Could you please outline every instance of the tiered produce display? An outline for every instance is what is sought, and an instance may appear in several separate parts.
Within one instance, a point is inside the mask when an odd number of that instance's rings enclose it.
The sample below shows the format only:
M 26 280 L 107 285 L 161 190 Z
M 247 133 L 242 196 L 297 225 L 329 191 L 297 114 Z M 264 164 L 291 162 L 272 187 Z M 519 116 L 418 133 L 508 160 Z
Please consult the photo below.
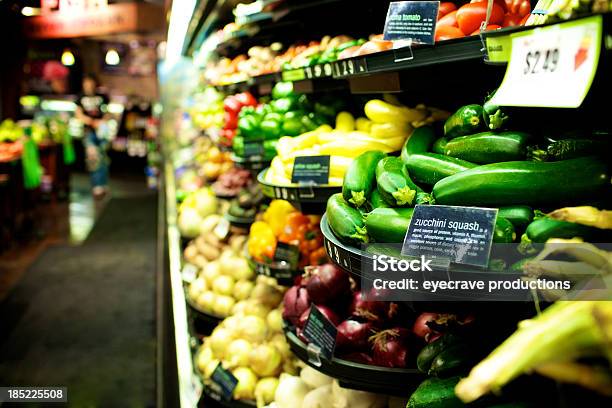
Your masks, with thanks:
M 191 144 L 192 164 L 176 168 L 177 184 L 181 188 L 178 222 L 184 240 L 183 269 L 188 265 L 185 292 L 195 319 L 206 315 L 215 322 L 206 332 L 191 329 L 196 342 L 193 356 L 206 403 L 227 406 L 310 407 L 518 407 L 575 406 L 586 400 L 592 406 L 606 406 L 612 398 L 611 350 L 612 298 L 608 289 L 612 270 L 612 189 L 610 169 L 610 127 L 604 119 L 593 87 L 580 108 L 559 110 L 496 104 L 503 72 L 472 58 L 489 38 L 528 32 L 528 27 L 583 16 L 597 9 L 596 3 L 497 1 L 440 2 L 433 47 L 407 46 L 384 40 L 379 27 L 361 27 L 350 33 L 343 24 L 324 38 L 319 35 L 324 26 L 295 43 L 270 33 L 283 17 L 226 21 L 204 71 L 205 85 L 189 115 L 201 133 Z M 528 290 L 527 296 L 507 303 L 466 297 L 451 301 L 433 294 L 425 300 L 388 300 L 388 289 L 368 289 L 373 274 L 365 266 L 376 256 L 406 257 L 400 250 L 418 210 L 435 206 L 496 211 L 491 223 L 491 245 L 483 265 L 450 261 L 441 282 L 461 276 L 514 279 L 522 285 L 543 279 L 568 283 L 568 288 Z M 258 13 L 276 13 L 284 7 L 325 8 L 323 4 L 297 6 L 288 0 Z M 219 366 L 238 381 L 227 396 L 223 389 Z M 571 59 L 575 71 L 586 60 L 584 45 Z M 310 164 L 316 172 L 311 181 L 302 179 Z M 608 83 L 600 67 L 594 80 Z M 602 50 L 601 66 L 608 67 L 608 53 Z M 267 34 L 248 33 L 254 24 Z M 443 74 L 457 68 L 455 79 Z M 354 62 L 343 68 L 342 59 Z

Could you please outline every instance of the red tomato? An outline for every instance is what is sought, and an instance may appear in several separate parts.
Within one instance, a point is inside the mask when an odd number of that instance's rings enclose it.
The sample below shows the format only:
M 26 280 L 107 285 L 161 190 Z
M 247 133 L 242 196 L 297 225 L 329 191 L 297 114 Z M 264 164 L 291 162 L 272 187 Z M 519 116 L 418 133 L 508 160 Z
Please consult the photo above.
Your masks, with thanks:
M 509 6 L 508 3 L 510 3 L 511 4 L 513 0 L 494 0 L 494 2 L 500 6 L 504 11 L 504 12 L 508 10 Z M 477 3 L 481 2 L 488 3 L 488 0 L 471 0 L 470 3 Z
M 457 9 L 456 5 L 454 3 L 450 2 L 441 2 L 439 6 L 438 14 L 437 19 L 438 20 L 449 13 Z
M 437 42 L 456 38 L 460 38 L 465 37 L 464 33 L 456 27 L 448 26 L 440 26 L 436 27 L 435 36 L 435 41 Z
M 440 19 L 438 21 L 436 24 L 436 28 L 439 27 L 443 26 L 458 27 L 456 17 L 457 11 L 452 11 Z
M 472 33 L 480 27 L 481 23 L 486 20 L 487 7 L 487 3 L 479 2 L 481 3 L 470 3 L 466 4 L 459 9 L 456 16 L 458 25 L 462 32 L 467 35 Z M 490 19 L 488 24 L 498 24 L 502 23 L 504 16 L 504 10 L 497 4 L 493 4 L 493 6 Z
M 518 13 L 520 16 L 524 16 L 530 14 L 531 10 L 531 5 L 529 0 L 523 0 L 520 4 L 519 8 Z
M 509 27 L 516 26 L 520 25 L 520 22 L 522 18 L 520 15 L 511 13 L 507 13 L 504 18 L 503 22 L 501 23 L 502 27 Z
M 530 13 L 526 15 L 525 15 L 521 20 L 519 24 L 520 26 L 524 26 L 531 15 Z
M 491 24 L 486 27 L 485 31 L 489 31 L 498 29 L 502 28 L 501 26 L 493 24 Z M 477 30 L 470 34 L 473 35 L 479 35 L 480 31 L 480 29 L 477 29 Z

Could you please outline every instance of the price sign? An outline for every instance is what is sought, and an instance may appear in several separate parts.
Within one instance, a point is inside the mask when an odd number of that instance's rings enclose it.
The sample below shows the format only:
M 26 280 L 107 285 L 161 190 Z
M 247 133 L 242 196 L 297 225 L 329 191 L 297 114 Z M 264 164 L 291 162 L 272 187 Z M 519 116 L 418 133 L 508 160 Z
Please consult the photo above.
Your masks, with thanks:
M 390 3 L 384 29 L 384 39 L 393 41 L 400 40 L 408 40 L 423 44 L 434 44 L 434 35 L 440 1 L 398 1 Z
M 422 205 L 416 205 L 402 248 L 401 255 L 417 257 L 422 256 L 447 259 L 454 263 L 479 266 L 483 267 L 488 265 L 497 213 L 498 209 L 454 206 Z
M 263 144 L 263 140 L 259 139 L 255 140 L 244 141 L 244 157 L 262 157 L 265 153 L 265 149 Z
M 311 307 L 309 315 L 306 324 L 305 323 L 303 334 L 309 342 L 313 343 L 320 348 L 321 355 L 326 359 L 331 360 L 335 347 L 337 330 L 334 324 L 326 318 L 320 310 L 313 304 Z
M 232 396 L 234 390 L 238 384 L 238 380 L 231 372 L 227 370 L 222 367 L 221 363 L 219 363 L 213 372 L 211 376 L 212 383 L 211 385 L 214 391 L 219 394 L 225 400 L 230 400 Z
M 285 243 L 279 242 L 278 241 L 274 255 L 274 260 L 278 262 L 283 262 L 287 263 L 290 269 L 295 269 L 298 264 L 300 252 L 297 246 Z
M 576 108 L 580 106 L 589 90 L 597 69 L 601 47 L 602 27 L 602 16 L 592 17 L 547 27 L 537 28 L 532 31 L 513 34 L 511 38 L 512 49 L 505 77 L 502 83 L 491 102 L 501 106 L 553 107 L 566 108 Z
M 322 156 L 299 156 L 295 158 L 294 163 L 291 182 L 297 184 L 309 184 L 324 185 L 329 182 L 330 156 L 328 155 L 324 155 Z

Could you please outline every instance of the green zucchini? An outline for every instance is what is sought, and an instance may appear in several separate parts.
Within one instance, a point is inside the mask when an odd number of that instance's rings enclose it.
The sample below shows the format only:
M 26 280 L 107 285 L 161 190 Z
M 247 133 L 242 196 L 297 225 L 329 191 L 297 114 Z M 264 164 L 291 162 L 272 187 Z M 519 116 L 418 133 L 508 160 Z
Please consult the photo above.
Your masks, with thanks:
M 428 372 L 435 357 L 445 349 L 453 346 L 459 342 L 459 338 L 451 333 L 447 333 L 432 342 L 425 345 L 418 354 L 416 360 L 417 368 L 422 372 L 426 373 Z
M 375 185 L 375 176 L 376 164 L 387 155 L 380 151 L 367 151 L 354 159 L 349 166 L 344 177 L 342 191 L 342 195 L 347 202 L 357 208 L 361 207 L 365 204 Z
M 376 176 L 377 188 L 385 202 L 390 205 L 396 207 L 408 206 L 413 204 L 415 200 L 416 190 L 410 188 L 407 182 L 404 172 L 404 165 L 400 158 L 396 157 L 386 157 L 379 161 L 376 168 Z
M 436 140 L 433 145 L 431 149 L 433 153 L 444 154 L 445 154 L 445 147 L 448 142 L 448 138 L 442 137 Z
M 452 115 L 447 119 L 444 125 L 444 136 L 450 139 L 460 136 L 471 134 L 480 130 L 483 126 L 483 110 L 482 106 L 475 104 L 470 104 L 460 108 Z
M 381 208 L 388 208 L 389 206 L 382 198 L 378 189 L 374 188 L 370 196 L 370 204 L 372 208 L 372 209 Z
M 414 209 L 412 208 L 376 208 L 367 215 L 365 222 L 368 236 L 377 242 L 384 243 L 402 243 L 404 239 L 409 226 Z
M 547 217 L 542 217 L 535 220 L 528 225 L 525 232 L 526 237 L 532 242 L 539 243 L 545 243 L 548 239 L 555 238 L 559 238 L 568 239 L 578 237 L 585 239 L 589 239 L 598 235 L 602 231 L 596 228 L 571 222 L 555 220 Z
M 515 230 L 513 224 L 507 219 L 502 217 L 498 214 L 495 225 L 493 236 L 493 243 L 510 243 L 516 240 L 516 236 Z
M 405 162 L 410 155 L 420 153 L 426 153 L 431 149 L 436 137 L 433 128 L 430 126 L 423 126 L 415 129 L 407 139 L 401 151 L 401 159 Z
M 405 164 L 403 168 L 403 173 L 406 179 L 407 185 L 412 189 L 416 191 L 415 204 L 434 204 L 434 200 L 431 194 L 426 192 L 419 186 L 413 181 Z
M 462 371 L 470 367 L 471 363 L 475 361 L 475 353 L 474 346 L 463 343 L 444 349 L 432 360 L 428 374 L 440 377 L 446 377 L 450 375 L 458 374 Z
M 491 101 L 496 91 L 494 91 L 486 97 L 483 106 L 483 117 L 486 127 L 491 130 L 501 129 L 505 126 L 509 119 L 509 117 L 506 111 L 506 108 L 495 105 Z
M 516 205 L 512 206 L 508 206 L 500 207 L 498 213 L 498 217 L 502 217 L 510 221 L 517 230 L 522 230 L 526 228 L 533 220 L 534 216 L 534 212 L 532 208 L 528 206 L 524 205 Z
M 333 232 L 342 242 L 347 243 L 356 244 L 367 243 L 369 239 L 362 214 L 356 209 L 350 206 L 344 199 L 341 193 L 337 193 L 329 197 L 326 208 L 327 219 L 330 227 Z
M 610 142 L 606 140 L 584 139 L 562 139 L 551 143 L 544 149 L 536 149 L 532 150 L 528 153 L 530 160 L 545 161 L 557 161 L 592 155 L 601 155 L 610 152 Z
M 410 156 L 405 163 L 408 171 L 413 180 L 419 183 L 434 185 L 440 180 L 444 178 L 469 169 L 477 167 L 476 164 L 463 160 L 434 153 L 424 153 L 422 154 L 415 154 Z
M 421 383 L 410 397 L 405 408 L 453 408 L 466 406 L 456 397 L 454 390 L 461 377 L 456 376 L 444 379 L 434 378 L 429 378 Z
M 481 164 L 485 164 L 508 161 L 521 160 L 526 157 L 527 142 L 530 137 L 528 134 L 521 132 L 482 132 L 473 135 L 458 137 L 448 142 L 445 148 L 445 155 Z
M 549 203 L 559 205 L 588 198 L 600 192 L 611 183 L 606 163 L 592 157 L 555 162 L 537 162 L 523 161 L 505 162 L 479 166 L 442 179 L 433 186 L 433 193 L 438 205 L 498 206 L 519 204 L 534 205 Z

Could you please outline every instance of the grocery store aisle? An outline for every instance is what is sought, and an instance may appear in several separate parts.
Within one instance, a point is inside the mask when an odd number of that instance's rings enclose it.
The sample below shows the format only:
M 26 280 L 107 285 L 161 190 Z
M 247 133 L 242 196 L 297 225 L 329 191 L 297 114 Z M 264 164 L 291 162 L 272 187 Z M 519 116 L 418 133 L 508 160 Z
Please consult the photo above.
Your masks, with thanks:
M 134 182 L 124 181 L 121 189 L 129 194 L 116 193 L 104 207 L 91 232 L 83 244 L 78 246 L 62 245 L 49 247 L 29 268 L 19 282 L 0 306 L 0 383 L 4 385 L 55 385 L 68 387 L 70 406 L 146 407 L 155 405 L 155 267 L 157 200 L 156 195 L 145 190 L 143 181 Z

